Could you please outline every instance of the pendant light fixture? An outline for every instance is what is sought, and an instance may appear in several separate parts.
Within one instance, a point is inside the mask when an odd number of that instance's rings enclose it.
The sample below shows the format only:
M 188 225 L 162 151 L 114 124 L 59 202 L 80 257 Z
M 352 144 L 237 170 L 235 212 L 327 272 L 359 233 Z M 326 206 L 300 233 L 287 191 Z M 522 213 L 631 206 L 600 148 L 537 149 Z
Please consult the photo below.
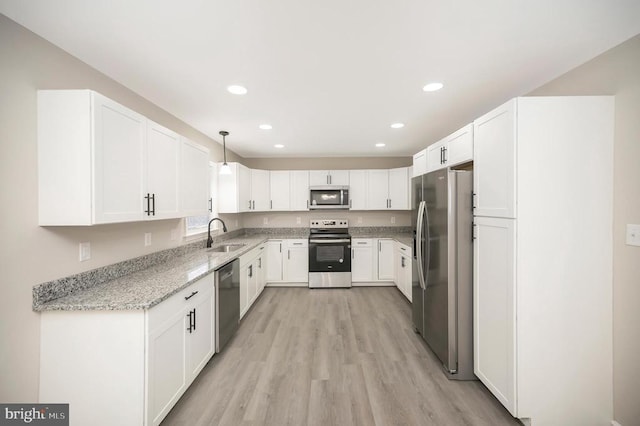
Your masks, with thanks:
M 223 130 L 218 133 L 223 136 L 223 152 L 224 160 L 222 165 L 219 170 L 219 174 L 222 175 L 226 175 L 231 174 L 231 170 L 226 160 L 226 141 L 225 139 L 228 134 L 229 136 L 229 132 Z

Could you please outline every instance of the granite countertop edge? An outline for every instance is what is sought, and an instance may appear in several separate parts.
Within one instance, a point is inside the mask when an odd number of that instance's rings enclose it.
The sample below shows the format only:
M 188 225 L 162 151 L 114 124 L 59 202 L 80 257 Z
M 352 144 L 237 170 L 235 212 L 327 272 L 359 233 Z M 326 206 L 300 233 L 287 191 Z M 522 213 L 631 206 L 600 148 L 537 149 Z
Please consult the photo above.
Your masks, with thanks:
M 31 308 L 36 312 L 55 311 L 118 311 L 145 310 L 153 307 L 231 262 L 271 239 L 305 238 L 309 235 L 287 233 L 250 233 L 214 243 L 214 247 L 223 244 L 245 244 L 241 249 L 228 253 L 212 253 L 201 247 L 151 266 L 87 288 L 81 288 L 61 297 L 39 303 L 35 297 Z M 354 232 L 352 238 L 392 238 L 404 244 L 411 235 L 405 232 Z

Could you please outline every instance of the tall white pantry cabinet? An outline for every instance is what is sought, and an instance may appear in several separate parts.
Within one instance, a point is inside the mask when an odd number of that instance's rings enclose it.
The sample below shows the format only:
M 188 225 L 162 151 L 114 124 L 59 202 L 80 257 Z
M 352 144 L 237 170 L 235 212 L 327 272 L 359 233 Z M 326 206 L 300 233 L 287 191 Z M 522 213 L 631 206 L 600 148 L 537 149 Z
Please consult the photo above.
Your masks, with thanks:
M 474 121 L 474 364 L 475 374 L 510 412 L 528 425 L 609 425 L 613 415 L 612 390 L 612 220 L 614 97 L 529 97 L 514 99 Z

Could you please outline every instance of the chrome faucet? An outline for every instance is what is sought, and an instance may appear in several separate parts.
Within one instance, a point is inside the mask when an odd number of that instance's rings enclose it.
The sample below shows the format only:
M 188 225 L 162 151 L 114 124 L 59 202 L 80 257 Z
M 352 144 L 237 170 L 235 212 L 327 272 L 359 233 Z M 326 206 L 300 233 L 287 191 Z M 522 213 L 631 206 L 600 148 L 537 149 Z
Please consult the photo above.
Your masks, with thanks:
M 213 239 L 211 235 L 211 223 L 216 220 L 220 221 L 222 224 L 223 228 L 223 232 L 227 232 L 227 228 L 223 220 L 219 218 L 214 218 L 209 221 L 208 228 L 208 237 L 206 246 L 207 248 L 211 248 L 213 243 Z

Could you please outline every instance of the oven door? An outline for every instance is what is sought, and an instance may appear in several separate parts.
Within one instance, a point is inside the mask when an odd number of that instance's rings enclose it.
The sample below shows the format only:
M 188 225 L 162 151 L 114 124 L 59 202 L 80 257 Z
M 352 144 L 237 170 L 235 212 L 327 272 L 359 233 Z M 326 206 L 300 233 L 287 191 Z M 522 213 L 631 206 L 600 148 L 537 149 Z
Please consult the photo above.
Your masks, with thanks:
M 348 238 L 341 239 L 331 238 L 317 238 L 311 237 L 309 240 L 309 272 L 351 272 L 351 240 Z

